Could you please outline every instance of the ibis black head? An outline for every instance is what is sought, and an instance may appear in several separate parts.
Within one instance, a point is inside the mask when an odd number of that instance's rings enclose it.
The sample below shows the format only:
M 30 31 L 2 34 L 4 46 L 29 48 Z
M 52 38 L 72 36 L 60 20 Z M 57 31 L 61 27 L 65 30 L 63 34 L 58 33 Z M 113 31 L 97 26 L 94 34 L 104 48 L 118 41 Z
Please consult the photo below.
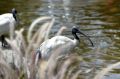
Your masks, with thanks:
M 74 26 L 72 29 L 72 33 L 76 40 L 77 39 L 79 41 L 80 41 L 79 36 L 78 38 L 77 33 L 84 35 L 90 42 L 92 46 L 94 46 L 93 43 L 89 37 L 82 32 L 76 27 Z
M 79 41 L 80 41 L 79 37 L 75 34 L 80 32 L 79 31 L 76 27 L 73 27 L 72 29 L 72 33 L 76 40 L 77 39 Z
M 16 21 L 17 21 L 17 16 L 16 18 L 17 14 L 17 10 L 14 8 L 13 7 L 12 12 L 13 16 Z

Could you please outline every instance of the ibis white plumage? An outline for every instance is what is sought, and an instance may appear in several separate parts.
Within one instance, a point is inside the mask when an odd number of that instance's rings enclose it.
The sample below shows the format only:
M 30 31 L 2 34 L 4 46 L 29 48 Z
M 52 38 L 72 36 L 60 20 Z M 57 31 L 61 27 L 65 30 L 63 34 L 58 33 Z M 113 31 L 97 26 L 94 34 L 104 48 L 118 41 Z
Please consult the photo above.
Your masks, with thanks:
M 11 12 L 12 13 L 8 13 L 2 14 L 0 16 L 0 33 L 2 45 L 4 48 L 5 44 L 4 34 L 8 34 L 10 32 L 10 28 L 13 27 L 14 28 L 16 23 L 18 20 L 16 16 L 17 12 L 15 8 L 13 8 Z
M 72 34 L 74 37 L 74 39 L 73 40 L 67 37 L 63 36 L 58 36 L 52 37 L 52 38 L 47 40 L 43 42 L 37 50 L 36 53 L 36 58 L 35 56 L 36 60 L 35 58 L 35 64 L 37 64 L 38 60 L 41 58 L 47 60 L 48 60 L 52 53 L 51 52 L 55 50 L 58 46 L 62 46 L 66 44 L 71 43 L 70 45 L 73 45 L 68 47 L 70 48 L 67 49 L 71 49 L 77 46 L 78 43 L 79 45 L 80 40 L 78 36 L 77 37 L 77 33 L 84 35 L 86 38 L 87 36 L 87 38 L 90 42 L 92 45 L 93 47 L 93 43 L 90 38 L 79 30 L 77 29 L 79 28 L 73 27 L 72 30 Z

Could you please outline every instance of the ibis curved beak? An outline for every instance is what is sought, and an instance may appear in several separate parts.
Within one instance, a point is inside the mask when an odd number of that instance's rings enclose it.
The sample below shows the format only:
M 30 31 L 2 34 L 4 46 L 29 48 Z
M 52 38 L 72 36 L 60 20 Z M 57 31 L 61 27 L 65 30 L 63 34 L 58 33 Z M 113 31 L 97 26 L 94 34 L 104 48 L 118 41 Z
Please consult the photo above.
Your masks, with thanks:
M 94 45 L 91 39 L 86 35 L 79 30 L 78 33 L 79 33 L 85 36 L 90 42 L 93 47 Z
M 19 25 L 20 24 L 18 16 L 16 19 L 16 23 Z

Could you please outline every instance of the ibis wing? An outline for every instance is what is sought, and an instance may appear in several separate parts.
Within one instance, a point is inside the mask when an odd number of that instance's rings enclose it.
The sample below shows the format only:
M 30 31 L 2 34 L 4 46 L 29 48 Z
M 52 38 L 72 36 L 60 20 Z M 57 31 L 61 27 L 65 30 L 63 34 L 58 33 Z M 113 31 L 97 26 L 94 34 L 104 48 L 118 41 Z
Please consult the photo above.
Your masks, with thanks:
M 4 20 L 0 20 L 0 34 L 8 33 L 9 31 L 9 26 L 10 22 L 9 19 L 2 19 Z
M 45 41 L 41 44 L 39 49 L 41 52 L 41 57 L 44 59 L 48 59 L 51 53 L 50 53 L 52 49 L 53 49 L 52 44 L 48 39 L 47 41 Z
M 49 58 L 54 50 L 56 50 L 56 48 L 57 48 L 68 43 L 73 43 L 72 40 L 64 36 L 56 36 L 48 40 L 43 42 L 40 46 L 40 50 L 41 52 L 42 58 L 47 59 Z

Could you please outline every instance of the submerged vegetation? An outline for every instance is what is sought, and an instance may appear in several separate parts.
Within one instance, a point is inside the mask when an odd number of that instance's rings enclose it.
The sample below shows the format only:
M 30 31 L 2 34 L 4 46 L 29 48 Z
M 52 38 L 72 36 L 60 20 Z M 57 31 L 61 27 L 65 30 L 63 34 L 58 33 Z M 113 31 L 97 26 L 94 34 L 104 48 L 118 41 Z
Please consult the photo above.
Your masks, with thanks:
M 109 66 L 108 67 L 101 70 L 98 69 L 97 72 L 94 72 L 94 66 L 96 65 L 93 65 L 93 68 L 86 70 L 83 72 L 80 67 L 82 66 L 80 65 L 82 61 L 86 60 L 90 61 L 89 59 L 85 59 L 80 56 L 79 53 L 81 51 L 76 49 L 78 48 L 74 48 L 78 51 L 77 52 L 71 51 L 67 51 L 73 53 L 65 54 L 60 54 L 64 51 L 60 49 L 63 48 L 67 49 L 66 47 L 70 44 L 64 45 L 61 47 L 55 49 L 57 50 L 52 51 L 53 53 L 50 57 L 48 61 L 42 60 L 42 58 L 36 66 L 34 63 L 34 54 L 36 50 L 40 45 L 43 41 L 49 39 L 49 37 L 50 31 L 54 23 L 55 19 L 50 17 L 41 17 L 39 18 L 38 18 L 31 24 L 27 33 L 27 41 L 25 38 L 23 34 L 24 28 L 22 28 L 19 30 L 15 30 L 15 34 L 14 38 L 12 32 L 11 31 L 10 37 L 12 37 L 14 39 L 6 38 L 6 39 L 10 46 L 10 48 L 9 49 L 5 49 L 1 48 L 0 51 L 0 79 L 83 79 L 85 78 L 81 75 L 84 73 L 88 74 L 93 73 L 95 74 L 91 76 L 92 77 L 87 79 L 103 79 L 104 75 L 105 75 L 116 66 L 120 65 L 120 62 L 114 64 Z M 94 48 L 96 49 L 89 50 L 88 54 L 94 52 L 94 54 L 100 52 L 100 48 Z M 38 23 L 42 23 L 42 25 L 37 29 L 35 33 L 33 33 L 33 30 Z M 60 35 L 65 28 L 63 25 L 56 35 Z M 106 51 L 103 53 L 106 53 L 107 52 L 107 48 Z

